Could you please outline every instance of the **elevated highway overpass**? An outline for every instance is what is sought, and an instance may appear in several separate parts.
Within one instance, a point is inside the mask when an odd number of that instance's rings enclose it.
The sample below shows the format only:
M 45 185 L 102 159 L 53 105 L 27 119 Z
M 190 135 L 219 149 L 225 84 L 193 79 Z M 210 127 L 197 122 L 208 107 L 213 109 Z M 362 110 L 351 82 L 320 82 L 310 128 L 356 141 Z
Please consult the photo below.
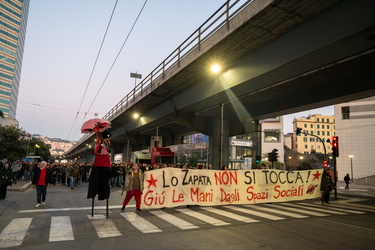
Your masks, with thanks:
M 112 122 L 112 142 L 116 153 L 150 147 L 150 136 L 162 136 L 164 145 L 180 144 L 183 135 L 199 132 L 210 136 L 210 161 L 217 165 L 228 162 L 228 137 L 253 132 L 258 129 L 257 121 L 264 119 L 373 96 L 375 92 L 375 0 L 332 0 L 328 1 L 296 0 L 255 0 L 253 1 L 228 1 L 216 12 L 165 60 L 127 95 L 104 117 Z M 94 136 L 85 136 L 65 155 L 75 157 L 85 151 L 87 143 L 92 143 Z M 221 71 L 217 74 L 211 73 L 210 68 L 214 63 L 221 65 Z M 135 112 L 141 114 L 138 119 L 131 118 Z M 220 159 L 212 156 L 221 155 Z

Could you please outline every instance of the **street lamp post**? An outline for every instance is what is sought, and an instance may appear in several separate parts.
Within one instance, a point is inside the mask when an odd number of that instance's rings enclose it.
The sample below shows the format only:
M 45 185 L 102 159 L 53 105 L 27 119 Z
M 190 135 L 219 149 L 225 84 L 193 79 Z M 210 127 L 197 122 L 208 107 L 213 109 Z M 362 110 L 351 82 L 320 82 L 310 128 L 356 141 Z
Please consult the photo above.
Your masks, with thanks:
M 353 184 L 354 183 L 353 168 L 353 158 L 354 156 L 353 155 L 349 155 L 349 156 L 351 163 L 351 183 Z

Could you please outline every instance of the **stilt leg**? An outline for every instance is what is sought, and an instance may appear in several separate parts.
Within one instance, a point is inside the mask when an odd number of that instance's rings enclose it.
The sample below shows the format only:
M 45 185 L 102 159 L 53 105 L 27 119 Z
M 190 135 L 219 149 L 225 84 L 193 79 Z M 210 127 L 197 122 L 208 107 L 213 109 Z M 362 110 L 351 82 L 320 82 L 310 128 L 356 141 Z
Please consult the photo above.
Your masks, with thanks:
M 106 216 L 107 220 L 109 217 L 108 212 L 109 214 L 109 206 L 108 197 L 106 200 Z
M 92 198 L 92 210 L 91 217 L 95 216 L 94 215 L 94 198 Z

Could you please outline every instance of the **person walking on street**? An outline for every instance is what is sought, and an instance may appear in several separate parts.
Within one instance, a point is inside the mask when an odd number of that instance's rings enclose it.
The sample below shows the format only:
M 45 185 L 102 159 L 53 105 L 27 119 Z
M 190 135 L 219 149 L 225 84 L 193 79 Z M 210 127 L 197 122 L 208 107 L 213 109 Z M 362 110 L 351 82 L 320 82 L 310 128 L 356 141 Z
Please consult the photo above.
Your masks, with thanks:
M 345 188 L 346 189 L 350 190 L 349 189 L 349 183 L 351 179 L 349 175 L 350 174 L 346 174 L 345 178 L 344 176 L 344 181 L 346 185 Z
M 331 176 L 330 171 L 328 167 L 325 167 L 324 170 L 322 177 L 321 184 L 321 191 L 322 195 L 320 200 L 321 200 L 322 205 L 329 204 L 330 194 L 330 193 L 334 188 L 334 183 Z
M 22 164 L 18 158 L 17 160 L 12 163 L 11 168 L 13 172 L 13 183 L 16 184 L 19 176 L 18 177 L 19 173 L 20 169 L 21 171 L 22 165 Z
M 0 162 L 0 200 L 4 200 L 6 198 L 7 190 L 7 186 L 10 185 L 11 185 L 12 181 L 11 179 L 12 175 L 12 170 L 11 170 L 7 167 L 9 166 L 2 163 L 4 162 Z
M 39 207 L 42 205 L 46 205 L 45 200 L 46 200 L 47 186 L 49 183 L 51 188 L 52 186 L 52 174 L 49 168 L 46 168 L 47 164 L 44 160 L 39 164 L 39 168 L 36 168 L 34 173 L 34 177 L 32 183 L 32 188 L 36 187 L 37 195 L 37 203 L 35 207 Z
M 132 171 L 129 172 L 126 176 L 125 185 L 126 195 L 124 199 L 123 204 L 121 211 L 124 211 L 126 206 L 134 195 L 136 202 L 136 209 L 137 211 L 141 211 L 140 207 L 141 205 L 141 199 L 143 188 L 143 177 L 144 179 L 143 173 L 139 170 L 139 166 L 135 163 L 133 166 Z

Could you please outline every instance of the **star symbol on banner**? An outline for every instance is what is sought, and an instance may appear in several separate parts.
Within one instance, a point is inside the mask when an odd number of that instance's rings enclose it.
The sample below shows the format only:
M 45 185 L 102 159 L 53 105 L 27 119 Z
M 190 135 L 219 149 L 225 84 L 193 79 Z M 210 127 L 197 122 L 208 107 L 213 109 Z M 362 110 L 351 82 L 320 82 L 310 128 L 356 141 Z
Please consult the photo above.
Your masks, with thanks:
M 151 180 L 145 180 L 149 183 L 148 188 L 150 188 L 152 186 L 158 187 L 156 185 L 157 179 L 154 179 L 152 173 L 150 179 Z
M 321 174 L 320 174 L 318 170 L 315 174 L 313 174 L 314 177 L 312 181 L 316 180 L 315 179 L 319 180 L 319 178 Z

